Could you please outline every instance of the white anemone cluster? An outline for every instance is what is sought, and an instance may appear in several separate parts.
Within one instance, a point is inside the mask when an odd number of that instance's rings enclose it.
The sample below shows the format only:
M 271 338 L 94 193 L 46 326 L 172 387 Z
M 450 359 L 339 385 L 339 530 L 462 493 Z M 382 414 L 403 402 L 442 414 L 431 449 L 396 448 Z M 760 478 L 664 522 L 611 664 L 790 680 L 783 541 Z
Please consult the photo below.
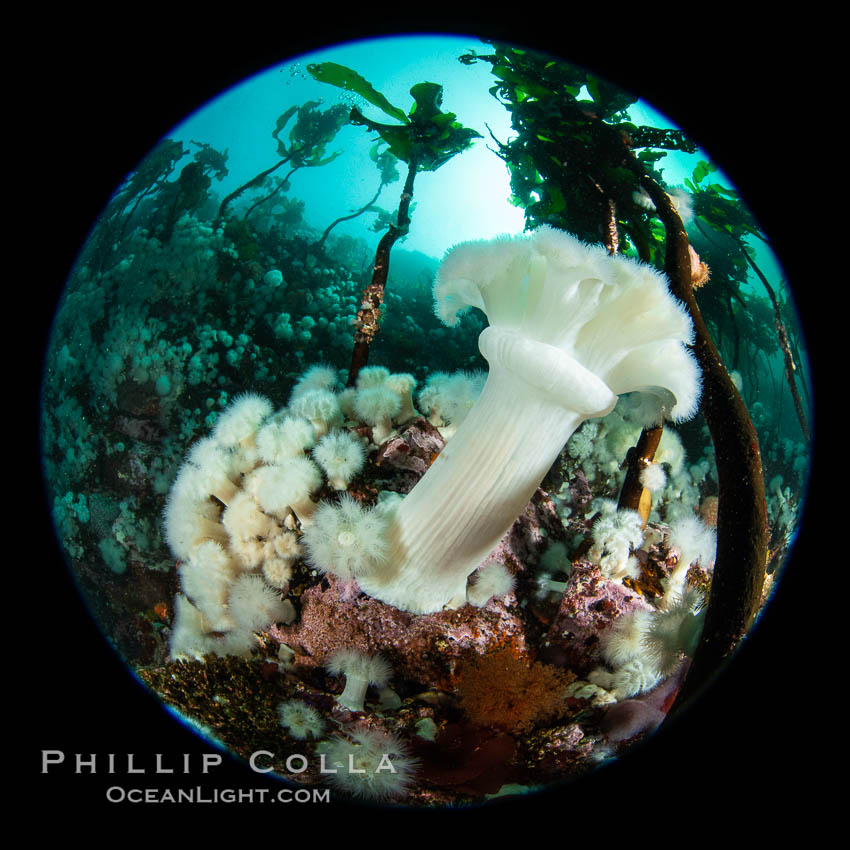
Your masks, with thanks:
M 665 609 L 655 610 L 641 608 L 621 616 L 601 639 L 602 656 L 610 669 L 599 668 L 587 675 L 590 682 L 612 693 L 619 700 L 626 699 L 649 690 L 675 671 L 685 657 L 693 657 L 704 623 L 705 608 L 702 594 L 688 587 L 681 596 L 677 596 Z
M 618 580 L 628 577 L 636 578 L 639 573 L 637 562 L 633 553 L 642 545 L 644 539 L 642 518 L 638 512 L 626 509 L 617 509 L 617 504 L 612 500 L 603 499 L 599 501 L 600 510 L 592 529 L 593 544 L 588 553 L 589 560 L 599 565 L 606 578 Z
M 453 373 L 436 372 L 429 377 L 419 396 L 420 407 L 434 426 L 458 426 L 462 423 L 480 395 L 487 377 L 485 373 L 480 371 L 472 372 L 461 371 Z
M 276 622 L 291 622 L 295 613 L 291 601 L 281 598 L 288 588 L 294 562 L 304 554 L 298 533 L 310 522 L 317 505 L 311 497 L 323 486 L 323 468 L 333 477 L 334 485 L 344 487 L 362 466 L 363 449 L 347 431 L 318 438 L 329 423 L 317 423 L 294 411 L 302 409 L 315 415 L 320 404 L 308 409 L 302 402 L 312 394 L 327 393 L 332 397 L 329 422 L 337 420 L 340 408 L 332 388 L 336 373 L 316 366 L 299 381 L 289 407 L 274 413 L 270 400 L 252 393 L 236 399 L 220 416 L 211 435 L 194 444 L 172 487 L 163 513 L 166 539 L 178 562 L 181 591 L 175 602 L 175 619 L 171 637 L 171 656 L 202 658 L 205 654 L 234 655 L 247 654 L 256 646 L 255 634 Z M 339 454 L 347 444 L 349 457 L 346 469 L 333 464 L 329 456 Z M 310 455 L 311 449 L 318 455 L 319 466 Z
M 372 427 L 372 442 L 379 445 L 386 441 L 393 430 L 393 426 L 405 424 L 418 415 L 413 402 L 413 392 L 416 382 L 412 375 L 404 373 L 392 373 L 383 366 L 369 366 L 363 368 L 358 374 L 356 386 L 349 391 L 348 405 L 351 417 Z
M 336 371 L 327 366 L 313 366 L 300 377 L 286 407 L 274 413 L 271 401 L 257 394 L 244 394 L 221 414 L 211 435 L 194 444 L 170 491 L 164 515 L 165 537 L 179 564 L 181 591 L 175 603 L 175 620 L 171 638 L 171 656 L 203 658 L 204 654 L 246 654 L 256 646 L 255 634 L 276 622 L 291 622 L 295 613 L 291 603 L 281 597 L 287 590 L 294 562 L 308 551 L 308 564 L 347 580 L 382 561 L 387 551 L 385 510 L 365 510 L 349 495 L 318 505 L 313 498 L 326 481 L 334 489 L 344 491 L 364 465 L 367 450 L 362 439 L 344 425 L 364 422 L 347 416 L 344 393 L 337 391 Z M 396 410 L 416 414 L 412 404 L 413 378 L 375 367 L 365 370 L 361 390 L 377 388 L 394 396 Z
M 276 622 L 290 622 L 294 616 L 292 604 L 281 595 L 291 575 L 291 564 L 302 553 L 296 535 L 286 524 L 292 509 L 279 499 L 269 497 L 269 479 L 278 476 L 287 478 L 291 503 L 300 509 L 323 480 L 319 469 L 306 458 L 298 440 L 291 448 L 291 457 L 282 458 L 279 444 L 270 456 L 268 433 L 260 440 L 274 409 L 266 397 L 248 393 L 235 400 L 219 418 L 211 436 L 198 442 L 181 468 L 168 496 L 164 517 L 165 536 L 179 563 L 178 568 L 182 593 L 177 595 L 171 641 L 171 656 L 203 658 L 204 654 L 247 654 L 256 644 L 255 633 Z M 264 458 L 281 461 L 268 464 Z

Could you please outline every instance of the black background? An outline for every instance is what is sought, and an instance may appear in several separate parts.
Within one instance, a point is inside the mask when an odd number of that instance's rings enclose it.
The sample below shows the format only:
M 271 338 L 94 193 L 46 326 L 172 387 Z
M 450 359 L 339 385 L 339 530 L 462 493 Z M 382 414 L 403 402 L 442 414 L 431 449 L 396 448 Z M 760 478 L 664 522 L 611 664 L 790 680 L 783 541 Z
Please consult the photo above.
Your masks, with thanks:
M 16 279 L 33 320 L 21 374 L 30 369 L 28 434 L 36 429 L 38 371 L 56 299 L 90 227 L 120 180 L 171 127 L 215 94 L 259 69 L 320 45 L 381 32 L 447 31 L 515 40 L 562 55 L 632 90 L 679 123 L 730 176 L 770 236 L 793 286 L 810 344 L 816 388 L 820 382 L 822 291 L 814 285 L 810 255 L 818 250 L 816 189 L 831 166 L 813 131 L 825 118 L 804 86 L 811 42 L 808 31 L 788 22 L 768 42 L 756 26 L 745 26 L 730 15 L 686 21 L 632 10 L 627 14 L 600 7 L 590 12 L 538 13 L 529 21 L 499 20 L 492 8 L 457 18 L 420 14 L 415 21 L 395 15 L 313 13 L 308 21 L 295 12 L 229 8 L 228 15 L 198 8 L 181 25 L 140 7 L 136 18 L 52 18 L 48 32 L 34 29 L 27 61 L 19 66 L 11 87 L 21 98 L 21 119 L 8 129 L 10 176 L 23 184 L 12 208 L 20 231 L 6 250 L 24 261 Z M 491 824 L 551 825 L 565 841 L 584 830 L 620 842 L 644 831 L 677 843 L 743 819 L 757 833 L 765 821 L 808 817 L 818 760 L 836 741 L 823 739 L 814 715 L 823 681 L 814 673 L 826 641 L 817 617 L 829 620 L 828 605 L 842 605 L 840 597 L 813 610 L 810 584 L 817 559 L 822 496 L 816 472 L 800 537 L 779 592 L 735 661 L 698 705 L 656 738 L 604 772 L 541 797 L 470 813 L 456 813 L 459 826 L 469 817 Z M 68 765 L 40 774 L 40 750 L 60 749 L 72 763 L 74 753 L 135 754 L 151 770 L 154 752 L 175 763 L 182 754 L 210 752 L 209 747 L 177 724 L 132 678 L 89 619 L 54 543 L 33 438 L 23 459 L 27 472 L 26 545 L 7 567 L 22 584 L 8 601 L 15 624 L 6 653 L 12 669 L 5 699 L 12 715 L 13 774 L 28 777 L 17 789 L 43 803 L 43 828 L 85 829 L 116 813 L 148 830 L 142 840 L 156 840 L 161 818 L 205 819 L 215 807 L 117 806 L 105 801 L 104 790 L 114 784 L 227 787 L 279 787 L 228 761 L 204 782 L 195 754 L 191 776 L 169 779 L 74 775 Z M 324 821 L 328 809 L 292 806 L 270 810 L 294 828 L 319 831 L 331 840 L 345 839 L 349 827 Z M 272 835 L 265 809 L 233 806 L 226 811 Z M 359 836 L 363 841 L 390 837 L 371 828 Z M 406 823 L 438 818 L 435 813 L 412 813 Z M 371 825 L 395 822 L 371 809 Z M 13 514 L 6 527 L 17 540 L 18 524 Z M 791 151 L 806 150 L 805 165 Z

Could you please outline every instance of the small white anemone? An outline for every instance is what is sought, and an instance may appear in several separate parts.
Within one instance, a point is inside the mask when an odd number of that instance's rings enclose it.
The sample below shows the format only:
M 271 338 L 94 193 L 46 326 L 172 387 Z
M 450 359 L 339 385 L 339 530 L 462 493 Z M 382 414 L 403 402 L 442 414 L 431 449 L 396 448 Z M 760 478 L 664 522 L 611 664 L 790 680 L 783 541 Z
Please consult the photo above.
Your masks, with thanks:
M 263 576 L 270 586 L 281 590 L 286 588 L 292 577 L 293 571 L 291 561 L 272 555 L 266 555 L 262 565 L 262 570 Z
M 387 440 L 392 430 L 392 420 L 401 410 L 402 405 L 399 396 L 385 386 L 368 386 L 357 391 L 354 400 L 354 411 L 359 420 L 372 427 L 372 440 L 378 446 Z
M 646 638 L 654 622 L 655 612 L 641 608 L 621 615 L 604 635 L 601 640 L 601 647 L 603 658 L 614 667 L 622 666 L 634 658 L 646 653 Z
M 207 635 L 212 631 L 211 625 L 199 609 L 195 606 L 182 594 L 177 594 L 174 601 L 174 616 L 171 628 L 170 645 L 170 656 L 173 661 L 182 658 L 193 658 L 197 660 L 203 660 L 204 655 L 211 652 L 213 639 Z
M 335 429 L 323 437 L 319 443 L 313 451 L 313 458 L 325 472 L 328 477 L 330 485 L 336 490 L 345 490 L 355 475 L 362 469 L 365 462 L 366 454 L 364 447 L 357 437 L 347 431 Z
M 309 420 L 314 429 L 316 438 L 321 438 L 332 427 L 341 425 L 343 421 L 343 414 L 336 395 L 327 389 L 308 389 L 289 404 L 291 413 Z
M 290 397 L 290 406 L 307 392 L 318 389 L 334 392 L 337 381 L 337 372 L 332 366 L 324 364 L 317 364 L 308 368 L 297 381 Z
M 254 496 L 263 510 L 281 519 L 285 519 L 290 508 L 302 524 L 308 524 L 316 506 L 310 497 L 322 484 L 321 472 L 314 462 L 306 457 L 294 457 L 278 465 L 263 466 L 254 471 L 246 482 L 246 486 Z
M 625 419 L 644 428 L 653 428 L 661 424 L 664 418 L 664 405 L 665 399 L 664 395 L 651 392 L 635 392 L 621 398 L 622 414 Z
M 277 622 L 289 623 L 293 621 L 295 612 L 291 602 L 280 598 L 280 594 L 269 587 L 261 576 L 243 573 L 233 582 L 228 601 L 230 612 L 237 626 L 237 630 L 251 632 L 259 631 Z
M 383 688 L 387 686 L 392 674 L 392 668 L 387 660 L 379 654 L 371 655 L 352 649 L 341 649 L 332 654 L 325 663 L 326 669 L 333 675 L 344 675 L 346 679 L 344 691 L 337 699 L 338 703 L 352 711 L 363 711 L 366 692 L 370 684 Z
M 671 674 L 681 662 L 683 656 L 693 656 L 703 629 L 705 614 L 704 601 L 702 595 L 694 589 L 687 589 L 684 593 L 669 600 L 666 608 L 658 611 L 655 616 L 652 628 L 647 634 L 645 640 L 646 653 L 659 673 L 665 676 Z
M 268 464 L 279 464 L 291 458 L 302 456 L 305 451 L 315 445 L 315 435 L 314 428 L 308 420 L 300 417 L 287 416 L 279 420 L 275 418 L 263 425 L 258 432 L 256 439 L 259 455 L 262 461 Z
M 319 744 L 316 751 L 323 757 L 326 765 L 327 781 L 340 791 L 353 797 L 377 802 L 404 796 L 410 788 L 418 762 L 409 755 L 406 747 L 400 739 L 377 730 L 363 728 L 350 733 L 351 740 L 341 735 L 335 735 Z
M 539 565 L 540 569 L 550 573 L 561 572 L 569 576 L 572 571 L 572 563 L 568 554 L 566 544 L 560 541 L 553 541 L 547 548 L 541 557 Z
M 387 512 L 379 508 L 371 510 L 365 509 L 351 496 L 344 492 L 337 505 L 331 502 L 322 502 L 314 513 L 311 523 L 301 537 L 307 553 L 307 563 L 325 573 L 330 573 L 347 581 L 375 568 L 385 561 L 388 550 L 388 544 L 386 538 Z
M 230 536 L 231 541 L 238 542 L 254 539 L 258 537 L 267 537 L 271 531 L 274 524 L 274 520 L 262 512 L 257 504 L 245 490 L 240 490 L 231 500 L 221 517 L 221 522 Z
M 648 659 L 644 657 L 638 656 L 629 660 L 622 666 L 612 672 L 599 669 L 590 672 L 587 677 L 588 681 L 613 693 L 618 700 L 623 700 L 652 689 L 661 681 L 662 676 Z
M 207 619 L 212 629 L 218 631 L 226 631 L 234 625 L 226 607 L 231 584 L 239 571 L 221 545 L 210 539 L 200 544 L 192 553 L 189 559 L 182 561 L 179 567 L 180 583 L 184 592 Z
M 494 562 L 483 564 L 470 578 L 470 583 L 467 588 L 467 601 L 477 607 L 484 607 L 493 597 L 505 597 L 514 589 L 515 579 L 511 572 L 500 562 Z
M 689 566 L 695 563 L 706 569 L 710 568 L 714 563 L 716 550 L 716 531 L 704 523 L 695 515 L 691 515 L 678 520 L 670 526 L 669 539 L 671 545 L 680 551 L 680 561 Z
M 274 519 L 263 512 L 251 496 L 245 490 L 240 490 L 235 495 L 222 515 L 222 522 L 230 537 L 230 548 L 248 568 L 256 567 L 262 559 L 262 544 L 257 538 L 267 538 L 275 528 Z
M 236 397 L 233 401 L 217 418 L 212 435 L 215 440 L 226 446 L 246 445 L 253 441 L 256 432 L 263 420 L 272 413 L 273 407 L 270 401 L 264 396 L 254 393 L 246 393 Z
M 213 496 L 226 505 L 238 488 L 241 478 L 237 462 L 238 455 L 226 449 L 213 436 L 198 441 L 191 447 L 187 461 L 200 469 L 199 482 Z
M 439 402 L 441 395 L 441 390 L 445 383 L 450 377 L 449 373 L 441 372 L 432 372 L 428 378 L 423 388 L 419 394 L 419 405 L 423 412 L 431 423 L 436 426 L 444 424 L 444 421 L 440 415 Z
M 316 709 L 297 699 L 293 699 L 279 704 L 278 710 L 281 726 L 288 730 L 289 736 L 297 740 L 305 740 L 309 738 L 318 739 L 324 734 L 325 726 L 324 720 Z
M 338 403 L 345 419 L 355 423 L 357 419 L 356 413 L 354 409 L 354 402 L 357 392 L 357 387 L 347 387 L 337 394 Z
M 680 473 L 684 465 L 686 457 L 684 448 L 678 434 L 672 428 L 666 427 L 665 428 L 655 455 L 655 462 L 660 463 L 667 464 L 670 468 L 671 473 L 675 476 Z
M 398 396 L 400 401 L 400 410 L 393 418 L 399 425 L 410 421 L 418 415 L 413 403 L 413 391 L 416 385 L 416 379 L 408 373 L 394 373 L 387 377 L 384 386 Z
M 595 521 L 591 532 L 593 543 L 588 553 L 589 560 L 599 565 L 604 575 L 612 580 L 620 580 L 628 576 L 634 576 L 636 565 L 631 553 L 643 543 L 643 520 L 638 512 L 626 509 L 618 510 L 616 502 L 606 499 L 600 501 L 600 512 Z
M 666 485 L 667 478 L 662 466 L 657 463 L 650 463 L 641 470 L 639 478 L 641 484 L 648 490 L 653 493 L 661 492 Z
M 194 548 L 206 539 L 212 539 L 227 546 L 229 540 L 227 532 L 220 523 L 220 507 L 210 499 L 196 466 L 186 463 L 180 469 L 166 500 L 163 516 L 163 530 L 166 541 L 177 558 L 184 560 L 190 558 Z
M 704 570 L 713 570 L 717 542 L 715 529 L 705 524 L 695 515 L 691 513 L 678 518 L 670 524 L 669 539 L 670 546 L 679 552 L 679 560 L 666 582 L 665 597 L 671 599 L 683 591 L 688 571 L 692 564 L 697 564 Z
M 486 374 L 480 371 L 471 372 L 460 371 L 452 374 L 434 373 L 429 379 L 419 398 L 423 411 L 427 413 L 432 424 L 439 426 L 453 425 L 457 427 L 462 423 L 480 395 L 486 379 Z
M 366 388 L 382 386 L 390 376 L 390 371 L 386 367 L 380 366 L 365 366 L 360 371 L 357 377 L 356 386 L 357 390 L 366 389 Z
M 292 565 L 297 558 L 301 556 L 302 550 L 296 535 L 290 531 L 280 530 L 265 543 L 264 550 L 263 574 L 267 582 L 273 587 L 280 589 L 285 588 L 292 576 Z
M 578 460 L 585 460 L 592 455 L 596 446 L 596 443 L 592 434 L 587 432 L 583 426 L 573 435 L 567 444 L 567 451 L 570 456 Z

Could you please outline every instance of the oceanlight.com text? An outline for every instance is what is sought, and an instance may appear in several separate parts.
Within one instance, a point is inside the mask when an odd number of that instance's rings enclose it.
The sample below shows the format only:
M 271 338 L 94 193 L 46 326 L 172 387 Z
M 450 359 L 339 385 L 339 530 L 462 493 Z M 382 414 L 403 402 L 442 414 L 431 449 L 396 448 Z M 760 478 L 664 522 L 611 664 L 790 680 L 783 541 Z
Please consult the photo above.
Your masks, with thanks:
M 329 790 L 320 788 L 280 789 L 274 791 L 265 788 L 251 789 L 238 789 L 230 788 L 214 789 L 197 787 L 176 789 L 148 788 L 125 788 L 121 786 L 112 786 L 106 790 L 106 801 L 113 803 L 123 803 L 166 804 L 170 803 L 187 804 L 269 803 L 298 804 L 330 803 Z

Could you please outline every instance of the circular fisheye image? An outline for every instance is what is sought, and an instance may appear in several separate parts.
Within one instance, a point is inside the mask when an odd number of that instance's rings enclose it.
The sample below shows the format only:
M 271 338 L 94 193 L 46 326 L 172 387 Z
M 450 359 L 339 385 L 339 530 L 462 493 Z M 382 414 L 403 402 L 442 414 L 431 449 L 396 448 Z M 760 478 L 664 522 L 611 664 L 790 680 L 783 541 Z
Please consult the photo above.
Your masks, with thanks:
M 334 45 L 280 63 L 223 92 L 173 127 L 121 181 L 81 247 L 53 318 L 41 393 L 41 462 L 55 533 L 80 595 L 103 635 L 139 682 L 197 736 L 295 792 L 357 804 L 430 809 L 480 805 L 550 790 L 615 765 L 700 698 L 769 608 L 800 525 L 811 460 L 813 395 L 805 340 L 789 282 L 766 232 L 711 151 L 651 104 L 579 63 L 520 45 L 466 36 L 390 36 Z

